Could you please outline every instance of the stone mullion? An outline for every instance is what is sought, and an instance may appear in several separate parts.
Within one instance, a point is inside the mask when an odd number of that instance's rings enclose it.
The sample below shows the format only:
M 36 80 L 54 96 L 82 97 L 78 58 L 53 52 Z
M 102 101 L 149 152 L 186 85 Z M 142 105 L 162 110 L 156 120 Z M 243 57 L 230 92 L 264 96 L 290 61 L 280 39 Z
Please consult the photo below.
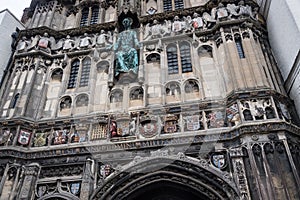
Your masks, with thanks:
M 263 57 L 266 62 L 268 71 L 270 75 L 271 81 L 272 79 L 272 84 L 275 90 L 280 91 L 281 91 L 280 88 L 276 79 L 276 75 L 274 73 L 271 60 L 270 59 L 268 54 L 266 53 L 267 49 L 266 45 L 265 45 L 262 40 L 261 45 L 262 49 Z
M 260 200 L 264 200 L 267 196 L 267 195 L 262 187 L 263 185 L 260 179 L 259 172 L 259 171 L 256 164 L 254 156 L 252 150 L 252 145 L 248 143 L 247 151 L 249 156 L 251 168 L 255 178 L 255 182 L 257 187 L 258 197 L 259 195 Z
M 38 13 L 39 13 L 39 9 L 38 9 L 40 5 L 40 4 L 39 2 L 35 8 L 34 15 L 33 13 L 32 19 L 30 25 L 31 29 L 33 27 L 37 27 L 38 23 L 39 23 L 39 19 L 37 19 Z
M 257 64 L 260 62 L 255 63 L 256 58 L 257 56 L 252 46 L 252 38 L 245 39 L 244 40 L 243 35 L 241 35 L 241 41 L 244 48 L 246 63 L 247 63 L 246 67 L 247 67 L 251 75 L 252 84 L 246 86 L 251 88 L 253 87 L 257 88 L 257 87 L 261 86 L 260 81 L 258 80 L 261 76 L 262 74 L 260 68 L 257 67 Z M 257 70 L 259 73 L 260 74 L 255 73 L 256 71 Z M 246 30 L 250 32 L 250 30 L 248 29 Z M 247 74 L 243 74 L 246 76 L 247 76 Z M 253 58 L 254 56 L 255 58 L 255 59 Z M 255 71 L 255 67 L 256 69 Z M 244 78 L 246 78 L 245 76 Z
M 13 200 L 17 198 L 15 198 L 16 196 L 18 191 L 16 191 L 18 183 L 20 183 L 18 182 L 22 180 L 19 180 L 20 174 L 20 167 L 18 167 L 17 170 L 16 176 L 14 178 L 14 183 L 12 188 L 11 193 L 9 197 L 9 200 Z
M 53 6 L 51 15 L 48 17 L 50 18 L 49 23 L 45 26 L 47 26 L 51 27 L 53 20 L 55 16 L 56 10 L 57 4 L 58 6 L 58 1 L 55 1 L 54 5 Z M 48 10 L 47 15 L 49 15 L 49 11 Z
M 24 69 L 26 68 L 24 67 L 28 65 L 24 65 L 21 70 L 21 72 L 17 82 L 16 87 L 14 94 L 19 93 L 20 95 L 18 101 L 18 103 L 17 101 L 15 107 L 13 111 L 14 113 L 12 114 L 16 114 L 18 110 L 18 107 L 22 101 L 24 91 L 26 84 L 25 84 L 29 73 L 29 66 L 28 69 Z M 21 81 L 22 84 L 20 86 L 21 86 L 19 90 L 19 85 Z M 24 74 L 24 78 L 22 80 L 22 77 Z
M 289 146 L 287 142 L 286 138 L 285 138 L 282 140 L 285 147 L 285 148 L 287 155 L 288 159 L 290 163 L 291 168 L 295 179 L 298 186 L 297 188 L 299 188 L 300 186 L 300 180 L 299 175 L 297 171 L 297 169 L 293 160 L 290 150 Z
M 9 165 L 7 162 L 2 178 L 0 184 L 0 199 L 2 195 L 2 191 L 7 177 L 7 174 L 9 169 Z
M 289 196 L 290 196 L 286 186 L 286 183 L 284 175 L 281 173 L 283 172 L 282 168 L 280 164 L 280 161 L 276 154 L 274 152 L 274 157 L 275 165 L 278 175 L 280 178 L 282 182 L 283 187 L 282 187 L 284 191 L 285 195 L 284 199 L 285 198 L 289 197 L 287 198 L 290 199 Z M 274 142 L 272 145 L 275 150 L 275 147 Z
M 20 129 L 21 129 L 20 125 L 18 125 L 16 131 L 16 132 L 13 143 L 12 142 L 12 146 L 15 146 L 17 144 L 18 136 L 19 138 Z
M 90 194 L 92 193 L 93 185 L 93 175 L 92 168 L 93 160 L 89 159 L 87 159 L 84 170 L 82 178 L 81 188 L 80 195 L 80 199 L 89 199 Z
M 41 118 L 43 111 L 44 113 L 44 108 L 47 98 L 47 94 L 49 87 L 49 82 L 50 70 L 47 70 L 46 74 L 44 76 L 42 84 L 43 84 L 43 88 L 41 94 L 42 92 L 41 100 L 38 107 L 39 108 L 37 112 L 36 113 L 36 118 L 39 119 Z
M 234 87 L 231 89 L 235 90 L 237 88 L 237 84 L 235 72 L 233 68 L 233 64 L 232 60 L 230 56 L 231 56 L 231 54 L 229 50 L 228 45 L 226 41 L 223 29 L 221 27 L 221 32 L 222 42 L 223 44 L 219 44 L 221 45 L 217 48 L 220 48 L 221 46 L 222 45 L 224 48 L 224 52 L 226 61 L 223 63 L 225 63 L 229 66 L 227 66 L 229 71 L 230 78 L 232 83 L 232 87 Z M 227 91 L 231 88 L 226 88 L 226 92 Z
M 251 200 L 251 197 L 248 183 L 246 173 L 245 165 L 243 160 L 243 156 L 244 156 L 241 148 L 237 149 L 234 149 L 234 150 L 230 152 L 230 157 L 231 157 L 234 170 L 233 174 L 234 176 L 235 181 L 239 188 L 238 188 L 240 192 L 240 196 L 246 199 Z
M 235 57 L 236 58 L 236 62 L 238 65 L 238 69 L 236 70 L 236 74 L 239 73 L 238 71 L 240 71 L 240 74 L 238 75 L 242 78 L 241 83 L 243 83 L 243 88 L 247 88 L 251 87 L 248 82 L 247 79 L 248 74 L 245 74 L 245 69 L 243 68 L 252 68 L 248 66 L 249 62 L 249 58 L 245 55 L 247 51 L 244 50 L 246 50 L 245 47 L 246 47 L 245 42 L 240 32 L 240 29 L 239 32 L 236 33 L 232 32 L 232 33 L 234 40 L 233 42 L 235 43 L 235 35 L 237 35 L 240 37 L 240 41 L 242 46 L 243 51 L 244 51 L 244 58 L 240 58 L 238 54 L 238 50 L 237 49 L 236 44 L 234 44 L 235 46 L 235 53 L 231 52 L 230 55 Z M 240 85 L 239 81 L 237 84 L 238 85 Z M 240 89 L 240 87 L 236 88 L 239 89 Z M 249 70 L 250 72 L 251 74 L 251 70 Z M 244 64 L 247 63 L 247 65 Z
M 34 188 L 36 184 L 38 178 L 38 174 L 40 169 L 40 167 L 38 164 L 34 163 L 31 164 L 25 167 L 25 170 L 24 183 L 21 187 L 21 191 L 20 189 L 18 200 L 25 200 L 32 199 L 33 193 L 34 195 L 35 188 Z
M 91 94 L 89 91 L 88 95 L 89 96 L 88 109 L 88 113 L 89 113 L 93 112 L 94 108 L 95 100 L 95 95 L 90 95 L 93 94 L 97 91 L 96 90 L 97 78 L 98 73 L 97 72 L 97 63 L 91 59 L 91 63 L 89 75 L 89 80 L 88 87 L 90 92 L 91 90 Z M 97 51 L 97 48 L 95 48 L 94 51 Z
M 269 199 L 275 199 L 276 194 L 274 190 L 274 185 L 272 180 L 272 176 L 270 171 L 270 167 L 268 163 L 264 149 L 264 146 L 261 146 L 262 151 L 261 152 L 262 154 L 263 164 L 266 175 L 268 182 L 267 180 L 267 185 L 266 185 L 268 192 Z
M 4 109 L 4 105 L 9 101 L 9 104 L 5 111 L 7 111 L 6 116 L 10 113 L 7 112 L 12 108 L 10 108 L 11 102 L 14 98 L 17 93 L 18 93 L 17 91 L 18 85 L 20 81 L 20 77 L 22 74 L 22 70 L 20 69 L 15 69 L 12 74 L 12 76 L 16 75 L 16 80 L 14 88 L 12 90 L 12 86 L 15 79 L 14 78 L 9 82 L 8 86 L 11 86 L 8 88 L 3 88 L 2 99 L 1 97 L 2 101 L 0 103 L 1 109 L 3 114 Z M 11 97 L 10 95 L 11 91 L 13 93 Z M 19 100 L 20 98 L 22 96 L 19 96 Z M 10 100 L 8 99 L 11 98 Z
M 264 77 L 264 76 L 266 72 L 264 72 L 262 65 L 263 64 L 261 59 L 259 55 L 260 55 L 260 52 L 258 50 L 258 46 L 259 45 L 255 44 L 253 33 L 253 31 L 252 30 L 248 28 L 248 29 L 250 33 L 250 42 L 251 50 L 252 50 L 255 57 L 257 63 L 253 65 L 260 73 L 260 78 L 262 79 L 256 82 L 261 82 L 265 87 L 268 86 L 269 83 L 267 77 Z M 254 74 L 254 78 L 256 79 L 255 72 Z M 259 86 L 261 86 L 260 84 Z
M 28 89 L 26 99 L 24 105 L 25 109 L 24 107 L 20 115 L 23 116 L 26 114 L 26 109 L 30 99 L 30 95 L 32 92 L 34 88 L 33 86 L 34 86 L 35 81 L 37 73 L 37 69 L 38 70 L 40 66 L 40 62 L 41 58 L 38 58 L 36 64 L 33 63 L 34 67 L 35 68 L 31 70 L 34 70 L 30 81 L 28 85 L 26 83 L 25 86 L 23 89 L 23 92 L 22 92 L 24 95 L 24 89 L 25 91 L 27 87 Z M 25 83 L 28 77 L 29 72 L 30 74 L 30 67 L 29 67 L 27 75 L 25 81 Z M 23 94 L 22 96 L 24 96 Z

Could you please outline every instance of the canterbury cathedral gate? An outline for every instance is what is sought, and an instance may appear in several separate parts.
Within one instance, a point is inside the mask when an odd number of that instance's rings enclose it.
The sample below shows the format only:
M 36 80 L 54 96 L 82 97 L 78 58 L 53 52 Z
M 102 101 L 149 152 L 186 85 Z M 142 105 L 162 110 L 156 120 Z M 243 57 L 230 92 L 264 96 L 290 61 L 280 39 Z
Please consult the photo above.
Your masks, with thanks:
M 292 100 L 287 97 L 281 76 L 269 45 L 266 24 L 256 0 L 39 0 L 32 0 L 30 7 L 25 9 L 23 20 L 27 29 L 18 32 L 12 46 L 14 52 L 1 88 L 0 117 L 0 200 L 185 200 L 276 200 L 300 200 L 300 129 L 297 125 L 298 121 Z

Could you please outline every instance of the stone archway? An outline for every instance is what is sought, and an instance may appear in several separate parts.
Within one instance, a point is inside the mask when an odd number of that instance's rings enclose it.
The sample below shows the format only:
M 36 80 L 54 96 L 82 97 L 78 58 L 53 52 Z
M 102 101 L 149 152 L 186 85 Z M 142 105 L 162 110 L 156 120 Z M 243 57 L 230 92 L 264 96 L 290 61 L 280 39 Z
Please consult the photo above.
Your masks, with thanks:
M 224 174 L 214 169 L 206 163 L 201 164 L 201 160 L 181 156 L 169 157 L 143 158 L 139 158 L 139 161 L 134 161 L 121 169 L 122 170 L 111 175 L 108 178 L 101 187 L 96 190 L 91 199 L 112 199 L 137 200 L 141 199 L 146 200 L 166 200 L 170 199 L 175 200 L 183 200 L 187 199 L 191 200 L 222 199 L 239 199 L 238 191 L 234 184 L 231 180 L 224 178 Z

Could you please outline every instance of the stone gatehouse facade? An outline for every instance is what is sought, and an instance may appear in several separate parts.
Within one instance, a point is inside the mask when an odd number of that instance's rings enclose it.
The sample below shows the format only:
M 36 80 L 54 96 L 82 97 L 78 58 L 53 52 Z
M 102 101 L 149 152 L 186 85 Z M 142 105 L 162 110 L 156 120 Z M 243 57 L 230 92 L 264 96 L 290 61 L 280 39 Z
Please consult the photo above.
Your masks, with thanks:
M 32 0 L 30 7 L 26 9 L 23 19 L 27 28 L 19 33 L 14 45 L 13 59 L 3 85 L 0 107 L 0 199 L 40 200 L 133 199 L 157 200 L 162 199 L 262 199 L 299 199 L 300 173 L 299 140 L 300 130 L 292 101 L 287 96 L 268 42 L 266 26 L 256 1 L 212 0 Z M 127 27 L 124 21 L 129 18 Z

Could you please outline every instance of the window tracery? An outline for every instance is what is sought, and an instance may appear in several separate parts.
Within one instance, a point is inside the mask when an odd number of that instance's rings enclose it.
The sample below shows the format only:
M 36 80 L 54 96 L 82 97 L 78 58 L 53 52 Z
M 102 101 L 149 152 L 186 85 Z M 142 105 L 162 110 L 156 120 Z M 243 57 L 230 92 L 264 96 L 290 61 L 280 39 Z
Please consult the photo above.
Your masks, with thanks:
M 71 65 L 71 69 L 70 74 L 68 85 L 68 89 L 75 88 L 76 86 L 77 78 L 79 70 L 80 63 L 81 62 L 77 59 L 73 61 Z
M 79 86 L 81 87 L 88 86 L 89 80 L 90 71 L 91 65 L 91 59 L 89 58 L 85 58 L 83 61 L 81 75 L 80 81 L 80 85 Z

